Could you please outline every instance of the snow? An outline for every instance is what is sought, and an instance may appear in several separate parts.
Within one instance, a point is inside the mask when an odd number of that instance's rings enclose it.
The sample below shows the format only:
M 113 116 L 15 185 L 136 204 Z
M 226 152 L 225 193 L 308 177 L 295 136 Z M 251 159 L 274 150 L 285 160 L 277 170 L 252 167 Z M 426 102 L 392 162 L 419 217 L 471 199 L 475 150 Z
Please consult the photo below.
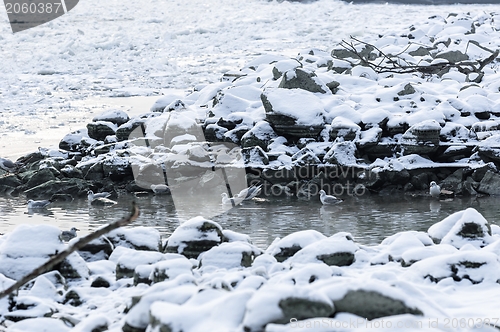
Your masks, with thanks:
M 277 114 L 281 114 L 292 117 L 296 120 L 296 124 L 301 125 L 309 125 L 313 126 L 318 125 L 324 125 L 324 120 L 323 115 L 324 109 L 320 99 L 313 93 L 300 89 L 266 89 L 263 93 L 272 106 L 273 113 Z

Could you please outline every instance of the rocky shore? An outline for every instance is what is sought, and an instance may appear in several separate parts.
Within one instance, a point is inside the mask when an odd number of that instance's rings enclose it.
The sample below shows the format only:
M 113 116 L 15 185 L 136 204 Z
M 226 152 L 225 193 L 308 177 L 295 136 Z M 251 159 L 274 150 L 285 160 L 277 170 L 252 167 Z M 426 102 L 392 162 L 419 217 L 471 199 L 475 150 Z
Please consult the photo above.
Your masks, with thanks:
M 199 86 L 181 100 L 168 95 L 160 98 L 147 113 L 131 119 L 125 111 L 109 110 L 95 117 L 86 127 L 66 135 L 59 144 L 59 150 L 41 149 L 17 160 L 15 170 L 0 175 L 0 192 L 32 198 L 72 199 L 86 195 L 87 189 L 113 191 L 124 189 L 133 192 L 151 191 L 151 184 L 177 184 L 183 180 L 199 179 L 212 170 L 230 167 L 245 169 L 248 183 L 263 183 L 267 195 L 286 185 L 296 195 L 316 195 L 321 188 L 338 195 L 357 192 L 422 194 L 432 180 L 455 195 L 496 195 L 500 193 L 500 108 L 498 82 L 498 21 L 495 13 L 482 13 L 475 16 L 467 14 L 450 14 L 446 17 L 433 17 L 396 35 L 381 35 L 375 40 L 346 40 L 329 52 L 315 49 L 303 51 L 295 58 L 263 54 L 238 71 L 226 72 L 218 83 Z M 175 181 L 166 178 L 169 171 Z
M 462 331 L 473 330 L 475 325 L 481 323 L 484 331 L 493 331 L 499 326 L 491 320 L 483 321 L 486 317 L 494 317 L 499 299 L 500 268 L 499 264 L 500 227 L 490 224 L 476 209 L 469 208 L 455 213 L 430 227 L 427 232 L 408 231 L 389 236 L 378 245 L 367 246 L 356 243 L 348 232 L 341 232 L 328 237 L 314 230 L 300 231 L 274 241 L 268 248 L 262 249 L 252 245 L 249 236 L 226 229 L 212 221 L 198 217 L 183 223 L 167 239 L 162 239 L 157 229 L 145 227 L 117 229 L 75 252 L 55 269 L 39 277 L 8 298 L 0 300 L 2 325 L 12 331 L 31 331 L 39 325 L 56 331 L 118 331 L 129 332 L 162 331 L 180 332 L 208 330 L 227 331 L 293 331 L 300 326 L 316 331 L 336 329 L 351 331 L 373 327 L 382 332 L 403 324 L 408 331 L 440 330 L 446 326 L 446 319 L 461 318 L 465 312 L 473 321 L 471 326 L 464 325 Z M 0 276 L 3 289 L 48 259 L 53 252 L 66 249 L 67 244 L 61 242 L 59 229 L 46 225 L 22 225 L 0 238 Z M 475 305 L 476 298 L 480 298 L 482 305 Z

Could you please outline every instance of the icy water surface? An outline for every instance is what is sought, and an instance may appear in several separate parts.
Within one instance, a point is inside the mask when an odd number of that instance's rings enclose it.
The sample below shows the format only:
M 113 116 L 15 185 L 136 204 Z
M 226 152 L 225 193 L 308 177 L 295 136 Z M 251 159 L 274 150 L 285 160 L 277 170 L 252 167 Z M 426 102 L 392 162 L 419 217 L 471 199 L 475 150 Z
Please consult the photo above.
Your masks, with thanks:
M 465 198 L 439 202 L 428 198 L 420 197 L 416 198 L 391 196 L 366 196 L 358 198 L 345 197 L 345 201 L 339 205 L 324 208 L 318 200 L 299 200 L 295 198 L 273 197 L 256 201 L 251 201 L 225 212 L 221 209 L 221 213 L 211 219 L 221 224 L 223 228 L 248 234 L 257 246 L 264 249 L 277 237 L 282 237 L 298 230 L 314 229 L 328 236 L 341 231 L 351 232 L 357 242 L 365 244 L 377 244 L 386 237 L 401 231 L 413 230 L 426 231 L 428 227 L 453 213 L 469 207 L 475 207 L 490 223 L 500 224 L 500 206 L 498 197 L 486 197 L 477 199 Z M 182 222 L 178 215 L 185 215 L 190 206 L 175 208 L 170 196 L 151 196 L 137 198 L 132 195 L 120 195 L 116 206 L 105 208 L 90 206 L 84 198 L 70 202 L 54 202 L 49 208 L 29 214 L 24 198 L 10 198 L 0 197 L 0 232 L 6 232 L 14 229 L 16 225 L 23 223 L 36 224 L 51 224 L 66 230 L 74 226 L 81 230 L 79 234 L 83 235 L 102 225 L 113 221 L 127 214 L 133 200 L 136 201 L 141 210 L 141 215 L 134 225 L 155 227 L 166 237 Z

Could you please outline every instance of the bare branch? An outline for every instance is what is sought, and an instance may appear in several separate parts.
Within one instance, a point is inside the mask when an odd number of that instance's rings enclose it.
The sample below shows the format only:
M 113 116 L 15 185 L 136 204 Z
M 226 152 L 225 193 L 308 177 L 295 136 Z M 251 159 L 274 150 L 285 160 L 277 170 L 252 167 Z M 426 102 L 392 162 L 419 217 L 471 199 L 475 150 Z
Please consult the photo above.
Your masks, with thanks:
M 397 73 L 401 74 L 412 73 L 420 73 L 426 75 L 438 74 L 438 73 L 455 67 L 460 72 L 467 75 L 476 72 L 479 76 L 483 75 L 482 71 L 486 65 L 492 62 L 498 57 L 500 50 L 497 50 L 485 59 L 474 61 L 461 61 L 454 63 L 449 62 L 445 63 L 438 63 L 422 65 L 418 64 L 412 64 L 400 56 L 410 47 L 410 44 L 402 51 L 395 55 L 388 55 L 374 45 L 368 43 L 351 36 L 351 42 L 343 40 L 339 45 L 351 53 L 355 57 L 359 59 L 360 63 L 354 63 L 346 59 L 342 59 L 354 65 L 359 64 L 369 67 L 378 73 Z M 354 42 L 365 46 L 377 51 L 380 59 L 376 63 L 370 60 L 368 56 L 357 50 Z
M 139 215 L 139 210 L 134 201 L 132 204 L 132 209 L 129 216 L 123 218 L 100 229 L 81 238 L 70 246 L 65 250 L 51 257 L 48 261 L 19 280 L 14 284 L 0 293 L 0 299 L 10 294 L 28 282 L 44 273 L 51 271 L 56 265 L 60 263 L 73 252 L 79 250 L 90 242 L 115 229 L 126 225 L 134 221 Z

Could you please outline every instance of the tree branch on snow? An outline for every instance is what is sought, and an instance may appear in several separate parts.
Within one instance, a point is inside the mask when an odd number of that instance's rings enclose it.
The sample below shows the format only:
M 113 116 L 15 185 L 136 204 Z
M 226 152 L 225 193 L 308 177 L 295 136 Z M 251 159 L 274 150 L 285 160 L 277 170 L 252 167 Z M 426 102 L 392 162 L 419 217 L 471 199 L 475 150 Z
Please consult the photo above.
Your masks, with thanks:
M 353 54 L 353 56 L 359 59 L 361 65 L 369 67 L 378 73 L 397 73 L 401 74 L 410 73 L 420 73 L 426 75 L 437 74 L 445 70 L 455 68 L 460 72 L 466 75 L 473 73 L 477 73 L 481 79 L 483 75 L 482 71 L 486 65 L 492 62 L 498 57 L 500 50 L 496 50 L 487 58 L 475 61 L 459 61 L 455 63 L 447 62 L 422 65 L 409 63 L 399 55 L 405 51 L 395 55 L 388 55 L 375 46 L 351 36 L 351 41 L 347 41 L 343 40 L 339 45 Z M 377 64 L 368 58 L 370 57 L 362 54 L 358 51 L 355 43 L 361 44 L 378 52 L 380 59 Z M 346 59 L 342 59 L 351 63 L 352 66 L 357 64 Z
M 10 294 L 28 282 L 44 273 L 51 271 L 56 265 L 60 263 L 73 252 L 81 249 L 90 242 L 115 229 L 129 224 L 135 220 L 139 215 L 139 210 L 134 201 L 129 215 L 123 218 L 81 238 L 66 249 L 53 256 L 45 263 L 28 274 L 0 293 L 0 299 Z

